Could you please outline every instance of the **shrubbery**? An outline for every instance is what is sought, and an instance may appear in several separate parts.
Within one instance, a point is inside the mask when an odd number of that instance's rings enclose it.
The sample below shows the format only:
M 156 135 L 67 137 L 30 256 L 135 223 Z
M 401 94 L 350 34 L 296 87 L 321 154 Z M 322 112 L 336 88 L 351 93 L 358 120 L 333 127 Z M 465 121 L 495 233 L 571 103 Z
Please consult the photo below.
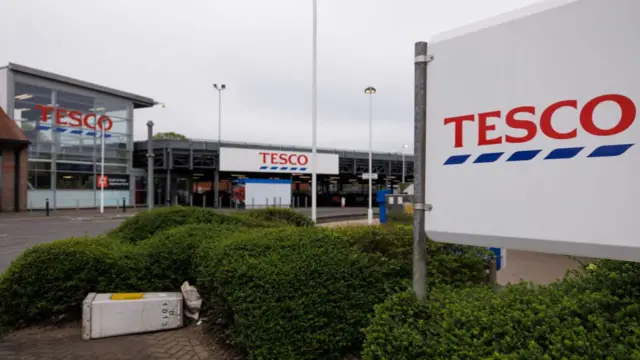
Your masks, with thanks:
M 313 221 L 308 217 L 293 210 L 285 208 L 269 208 L 265 209 L 254 209 L 244 212 L 238 213 L 259 221 L 275 225 L 282 224 L 297 227 L 313 227 L 314 225 Z
M 586 359 L 640 359 L 640 334 L 637 329 L 640 322 L 640 305 L 637 299 L 621 299 L 609 291 L 584 291 L 594 283 L 592 275 L 583 275 L 547 286 L 535 287 L 523 283 L 509 286 L 495 294 L 486 287 L 474 287 L 459 289 L 440 287 L 430 289 L 427 302 L 417 301 L 408 293 L 398 294 L 377 307 L 372 323 L 366 330 L 364 359 Z M 604 262 L 609 266 L 616 262 Z
M 177 207 L 158 208 L 147 212 L 141 212 L 126 220 L 116 228 L 109 233 L 109 236 L 120 239 L 125 242 L 134 243 L 147 239 L 160 231 L 184 225 L 193 224 L 204 224 L 229 225 L 247 227 L 265 227 L 274 226 L 272 224 L 246 216 L 239 216 L 232 213 L 228 214 L 212 211 L 214 210 L 194 207 Z
M 360 329 L 366 325 L 373 306 L 385 298 L 383 269 L 385 261 L 379 256 L 363 253 L 350 246 L 347 238 L 338 232 L 314 228 L 286 228 L 247 233 L 225 242 L 214 244 L 205 244 L 201 252 L 201 280 L 200 284 L 206 300 L 219 307 L 218 312 L 225 315 L 232 328 L 233 338 L 248 351 L 251 359 L 333 359 L 359 346 L 362 335 Z
M 443 284 L 450 285 L 463 285 L 487 283 L 488 260 L 493 256 L 491 252 L 484 248 L 450 244 L 438 243 L 428 240 L 427 245 L 427 279 L 430 286 Z M 396 269 L 395 277 L 410 278 L 412 270 L 412 227 L 404 225 L 389 225 L 373 227 L 364 226 L 360 227 L 346 227 L 335 230 L 343 234 L 350 243 L 360 250 L 367 253 L 379 254 L 388 260 L 391 269 Z
M 73 320 L 81 315 L 81 304 L 88 292 L 177 291 L 184 280 L 196 283 L 194 272 L 194 257 L 202 242 L 214 242 L 242 230 L 236 227 L 206 224 L 192 224 L 163 231 L 135 244 L 123 243 L 119 240 L 106 237 L 92 238 L 87 237 L 62 240 L 36 246 L 26 251 L 17 258 L 0 278 L 0 323 L 12 327 L 61 318 Z
M 137 290 L 137 273 L 141 270 L 134 259 L 135 255 L 129 252 L 131 248 L 105 238 L 93 238 L 83 237 L 64 240 L 35 246 L 27 250 L 17 258 L 0 278 L 0 323 L 10 326 L 20 326 L 42 321 L 47 321 L 63 316 L 74 319 L 81 315 L 81 303 L 89 291 L 126 291 Z M 129 260 L 124 256 L 126 252 L 133 257 Z

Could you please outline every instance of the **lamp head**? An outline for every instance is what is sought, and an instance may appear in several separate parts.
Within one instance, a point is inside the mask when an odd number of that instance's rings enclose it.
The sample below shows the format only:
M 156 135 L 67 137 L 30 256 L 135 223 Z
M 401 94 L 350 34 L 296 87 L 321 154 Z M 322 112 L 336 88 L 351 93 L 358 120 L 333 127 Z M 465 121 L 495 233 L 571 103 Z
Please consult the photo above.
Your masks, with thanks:
M 374 87 L 370 86 L 368 87 L 364 90 L 365 94 L 371 95 L 376 93 L 376 89 Z
M 147 126 L 152 127 L 154 125 L 153 120 L 152 122 L 151 120 L 147 122 Z

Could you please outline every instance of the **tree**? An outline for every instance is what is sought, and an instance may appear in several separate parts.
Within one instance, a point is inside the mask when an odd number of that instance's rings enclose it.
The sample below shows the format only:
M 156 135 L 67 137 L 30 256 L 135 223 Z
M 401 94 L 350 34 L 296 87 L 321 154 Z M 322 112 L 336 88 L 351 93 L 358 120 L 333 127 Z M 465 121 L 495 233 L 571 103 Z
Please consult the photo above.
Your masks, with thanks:
M 187 140 L 187 137 L 181 134 L 173 132 L 160 132 L 153 135 L 153 139 L 156 140 Z

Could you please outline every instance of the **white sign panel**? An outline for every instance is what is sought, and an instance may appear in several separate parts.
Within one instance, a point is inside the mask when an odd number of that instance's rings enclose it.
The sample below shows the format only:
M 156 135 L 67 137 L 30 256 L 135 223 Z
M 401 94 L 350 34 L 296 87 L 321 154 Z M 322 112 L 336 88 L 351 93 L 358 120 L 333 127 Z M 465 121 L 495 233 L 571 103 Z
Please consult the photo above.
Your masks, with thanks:
M 378 174 L 376 173 L 372 173 L 371 175 L 371 179 L 373 180 L 377 180 L 378 178 Z M 369 173 L 363 173 L 361 177 L 364 179 L 368 180 L 369 178 Z
M 313 159 L 312 153 L 308 152 L 297 152 L 270 150 L 249 149 L 243 148 L 221 148 L 221 158 L 220 171 L 250 172 L 311 174 L 311 163 Z M 339 158 L 338 154 L 333 154 L 317 153 L 316 173 L 321 174 L 326 174 L 335 175 L 339 174 Z
M 640 103 L 640 42 L 636 39 L 640 31 L 640 0 L 563 0 L 539 3 L 492 20 L 439 36 L 429 43 L 429 54 L 435 56 L 427 71 L 427 102 L 426 201 L 434 207 L 426 216 L 426 231 L 436 241 L 627 260 L 640 260 L 640 156 L 638 107 Z

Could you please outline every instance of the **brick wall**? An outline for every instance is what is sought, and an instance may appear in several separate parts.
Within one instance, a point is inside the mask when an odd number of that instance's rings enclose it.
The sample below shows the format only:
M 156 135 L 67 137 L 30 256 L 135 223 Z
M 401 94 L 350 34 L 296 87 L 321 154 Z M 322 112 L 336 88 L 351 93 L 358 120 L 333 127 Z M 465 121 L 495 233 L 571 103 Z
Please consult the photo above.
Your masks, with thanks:
M 15 192 L 16 180 L 15 173 L 16 169 L 15 156 L 15 150 L 11 149 L 2 150 L 2 178 L 0 179 L 2 187 L 0 194 L 0 211 L 5 212 L 11 212 L 15 211 Z M 27 151 L 25 149 L 20 152 L 20 173 L 18 179 L 20 205 L 19 203 L 19 211 L 25 211 L 27 207 L 27 192 L 28 188 L 27 183 L 27 172 L 28 168 L 27 159 Z

